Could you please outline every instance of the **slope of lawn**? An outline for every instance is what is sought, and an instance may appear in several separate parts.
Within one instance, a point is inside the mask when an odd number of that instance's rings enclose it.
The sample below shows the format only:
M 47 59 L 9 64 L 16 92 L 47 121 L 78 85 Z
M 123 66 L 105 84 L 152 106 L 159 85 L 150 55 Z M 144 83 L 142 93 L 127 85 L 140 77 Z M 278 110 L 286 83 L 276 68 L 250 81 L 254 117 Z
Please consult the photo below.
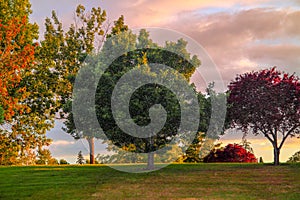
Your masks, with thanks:
M 0 199 L 300 199 L 300 164 L 287 165 L 283 165 L 276 167 L 271 165 L 249 164 L 174 164 L 157 171 L 146 173 L 140 173 L 136 174 L 117 171 L 106 166 L 97 165 L 95 166 L 44 166 L 22 167 L 0 167 Z

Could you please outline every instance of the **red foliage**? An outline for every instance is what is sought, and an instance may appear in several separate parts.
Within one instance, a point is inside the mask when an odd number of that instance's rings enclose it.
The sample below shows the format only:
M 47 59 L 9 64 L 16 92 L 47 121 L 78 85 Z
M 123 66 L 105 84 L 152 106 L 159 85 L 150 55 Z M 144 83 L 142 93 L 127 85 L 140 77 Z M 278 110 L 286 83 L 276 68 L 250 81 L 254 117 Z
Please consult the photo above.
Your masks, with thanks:
M 229 107 L 228 114 L 234 125 L 237 125 L 244 129 L 251 127 L 254 133 L 258 134 L 258 132 L 265 131 L 265 134 L 272 134 L 271 130 L 276 130 L 282 132 L 287 132 L 293 128 L 294 134 L 296 129 L 300 124 L 300 83 L 298 77 L 278 71 L 274 68 L 270 70 L 264 70 L 257 72 L 246 73 L 237 77 L 236 80 L 231 82 L 229 86 L 230 94 L 228 100 Z
M 277 70 L 275 68 L 254 72 L 246 73 L 236 77 L 235 81 L 232 81 L 229 86 L 228 109 L 227 115 L 228 119 L 231 123 L 232 127 L 241 128 L 246 134 L 249 130 L 256 135 L 262 134 L 271 142 L 274 149 L 274 164 L 279 165 L 279 156 L 281 148 L 288 137 L 299 136 L 300 138 L 300 82 L 298 77 L 293 74 L 291 75 Z
M 204 162 L 240 162 L 251 163 L 255 163 L 257 162 L 257 158 L 255 157 L 253 153 L 250 152 L 245 149 L 240 145 L 236 144 L 229 144 L 224 148 L 223 148 L 211 151 L 209 155 L 208 155 L 204 158 Z

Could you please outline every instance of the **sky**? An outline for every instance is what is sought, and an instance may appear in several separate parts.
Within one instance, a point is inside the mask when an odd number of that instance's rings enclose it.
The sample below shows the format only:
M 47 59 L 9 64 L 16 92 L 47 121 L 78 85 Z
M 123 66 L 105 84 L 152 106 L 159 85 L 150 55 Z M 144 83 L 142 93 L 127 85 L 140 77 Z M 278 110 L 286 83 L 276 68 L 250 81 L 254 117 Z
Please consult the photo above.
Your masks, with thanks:
M 44 30 L 44 19 L 51 16 L 51 11 L 55 10 L 66 28 L 72 23 L 75 9 L 78 4 L 82 4 L 88 9 L 99 6 L 106 11 L 110 21 L 116 20 L 120 15 L 124 15 L 126 24 L 132 29 L 137 28 L 158 27 L 177 31 L 191 38 L 203 47 L 216 65 L 225 86 L 238 75 L 250 71 L 276 66 L 280 69 L 292 74 L 300 75 L 300 0 L 281 1 L 283 0 L 227 0 L 223 1 L 215 0 L 125 0 L 71 0 L 31 0 L 33 13 L 30 17 L 31 21 L 39 24 L 41 37 Z M 87 146 L 83 141 L 75 141 L 68 135 L 61 131 L 61 122 L 57 122 L 56 127 L 47 133 L 54 141 L 50 148 L 53 155 L 58 158 L 64 158 L 73 163 L 79 150 L 88 155 Z M 257 157 L 262 156 L 265 161 L 272 161 L 272 147 L 266 139 L 257 137 L 249 136 L 249 140 L 254 148 Z M 293 139 L 286 142 L 280 159 L 284 161 L 299 149 L 300 140 Z M 240 142 L 242 135 L 234 132 L 221 137 L 224 144 L 231 142 Z M 191 78 L 197 87 L 201 87 L 200 68 Z M 99 144 L 97 151 L 101 152 L 104 146 Z

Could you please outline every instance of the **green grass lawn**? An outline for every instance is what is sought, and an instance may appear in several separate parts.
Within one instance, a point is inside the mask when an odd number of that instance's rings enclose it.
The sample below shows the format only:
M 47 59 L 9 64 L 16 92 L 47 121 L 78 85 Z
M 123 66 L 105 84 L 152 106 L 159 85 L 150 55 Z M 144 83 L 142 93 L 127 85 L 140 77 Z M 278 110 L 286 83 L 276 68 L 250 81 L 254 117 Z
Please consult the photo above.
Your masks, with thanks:
M 108 167 L 99 165 L 93 166 L 42 166 L 20 167 L 0 167 L 0 199 L 91 199 L 300 199 L 300 164 L 275 166 L 270 165 L 250 164 L 174 164 L 157 171 L 146 173 L 140 173 L 136 174 L 117 171 Z

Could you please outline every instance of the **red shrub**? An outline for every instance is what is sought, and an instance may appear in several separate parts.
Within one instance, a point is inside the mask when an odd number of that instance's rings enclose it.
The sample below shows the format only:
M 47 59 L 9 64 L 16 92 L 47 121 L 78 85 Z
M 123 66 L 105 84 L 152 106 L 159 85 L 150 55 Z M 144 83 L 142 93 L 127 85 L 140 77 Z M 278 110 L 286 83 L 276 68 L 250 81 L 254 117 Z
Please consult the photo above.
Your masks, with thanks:
M 236 144 L 229 144 L 224 148 L 219 149 L 215 150 L 212 150 L 209 155 L 208 155 L 204 158 L 204 162 L 240 162 L 253 163 L 257 162 L 257 158 L 255 157 L 253 153 L 250 152 L 243 148 L 243 146 Z

